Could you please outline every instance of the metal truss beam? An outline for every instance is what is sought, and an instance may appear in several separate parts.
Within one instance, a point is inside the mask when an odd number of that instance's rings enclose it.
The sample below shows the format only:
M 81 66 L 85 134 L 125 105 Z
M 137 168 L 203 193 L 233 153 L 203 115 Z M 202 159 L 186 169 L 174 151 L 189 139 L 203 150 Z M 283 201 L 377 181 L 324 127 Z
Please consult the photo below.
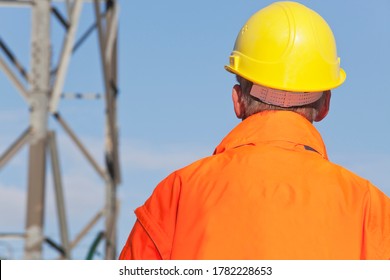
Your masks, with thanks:
M 42 246 L 45 242 L 60 253 L 60 258 L 71 259 L 72 251 L 101 218 L 105 217 L 105 229 L 98 234 L 106 240 L 105 259 L 116 259 L 116 223 L 118 214 L 117 187 L 120 181 L 120 172 L 118 146 L 118 137 L 116 113 L 116 99 L 118 94 L 117 79 L 117 51 L 118 11 L 117 0 L 56 0 L 38 0 L 24 1 L 20 0 L 10 1 L 0 0 L 0 7 L 30 7 L 32 11 L 31 60 L 30 74 L 25 69 L 4 40 L 0 39 L 0 48 L 8 59 L 7 62 L 0 56 L 0 68 L 15 86 L 26 101 L 30 112 L 30 125 L 0 157 L 0 169 L 5 166 L 14 155 L 25 145 L 29 144 L 28 167 L 28 187 L 25 232 L 18 235 L 25 240 L 24 259 L 39 259 L 43 258 Z M 70 62 L 72 55 L 95 29 L 98 33 L 100 54 L 104 83 L 104 97 L 106 113 L 105 166 L 101 166 L 88 151 L 71 127 L 62 117 L 59 111 L 59 104 L 63 91 Z M 104 206 L 71 242 L 69 238 L 59 156 L 55 131 L 49 130 L 49 118 L 52 114 L 79 149 L 81 153 L 102 179 L 105 185 L 106 189 Z M 46 158 L 50 159 L 54 182 L 55 196 L 62 244 L 58 244 L 44 234 L 45 199 L 46 189 Z M 59 61 L 55 70 L 50 69 L 51 63 L 51 52 L 50 21 L 52 14 L 64 27 L 66 32 Z M 81 15 L 83 3 L 94 3 L 96 22 L 76 41 L 76 35 Z M 97 99 L 97 94 L 87 94 L 77 93 L 72 95 L 78 99 L 83 98 Z M 55 2 L 64 2 L 66 14 L 51 4 Z M 103 14 L 100 10 L 102 2 L 106 4 L 106 8 Z M 0 239 L 10 235 L 0 233 Z M 94 250 L 89 251 L 89 258 Z
M 34 3 L 33 1 L 23 0 L 1 0 L 0 3 L 0 8 L 1 6 L 14 7 L 31 7 Z

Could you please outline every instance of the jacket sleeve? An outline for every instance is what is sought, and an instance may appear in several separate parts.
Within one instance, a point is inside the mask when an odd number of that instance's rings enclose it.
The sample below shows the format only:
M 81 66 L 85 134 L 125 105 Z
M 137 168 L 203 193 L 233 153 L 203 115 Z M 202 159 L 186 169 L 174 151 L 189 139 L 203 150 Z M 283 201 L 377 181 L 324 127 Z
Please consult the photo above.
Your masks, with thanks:
M 123 248 L 119 258 L 121 260 L 142 260 L 140 259 L 149 260 L 155 260 L 162 259 L 155 245 L 139 221 L 137 220 L 132 230 L 124 247 Z
M 171 255 L 172 246 L 176 223 L 178 205 L 180 196 L 181 186 L 181 181 L 176 173 L 172 173 L 157 186 L 152 194 L 142 207 L 137 208 L 135 212 L 137 220 L 132 230 L 120 256 L 120 259 L 170 259 Z
M 364 225 L 364 234 L 363 238 L 365 245 L 362 253 L 365 259 L 390 259 L 390 198 L 373 185 L 369 184 L 369 195 L 366 201 L 366 211 Z

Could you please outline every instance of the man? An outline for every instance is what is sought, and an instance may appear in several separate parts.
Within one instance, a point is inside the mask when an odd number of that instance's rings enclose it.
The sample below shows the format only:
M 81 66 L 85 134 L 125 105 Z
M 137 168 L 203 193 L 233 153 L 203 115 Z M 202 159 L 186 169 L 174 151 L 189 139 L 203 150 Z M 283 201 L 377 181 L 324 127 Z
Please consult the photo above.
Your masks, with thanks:
M 235 113 L 243 121 L 229 133 L 217 147 L 213 154 L 171 174 L 159 184 L 145 204 L 136 210 L 137 220 L 121 253 L 120 259 L 390 259 L 390 199 L 368 181 L 329 161 L 321 136 L 311 123 L 325 118 L 330 107 L 331 90 L 344 82 L 346 75 L 340 67 L 333 34 L 326 22 L 315 12 L 300 4 L 292 2 L 276 2 L 253 15 L 239 33 L 227 70 L 237 75 L 238 84 L 233 87 L 232 95 Z

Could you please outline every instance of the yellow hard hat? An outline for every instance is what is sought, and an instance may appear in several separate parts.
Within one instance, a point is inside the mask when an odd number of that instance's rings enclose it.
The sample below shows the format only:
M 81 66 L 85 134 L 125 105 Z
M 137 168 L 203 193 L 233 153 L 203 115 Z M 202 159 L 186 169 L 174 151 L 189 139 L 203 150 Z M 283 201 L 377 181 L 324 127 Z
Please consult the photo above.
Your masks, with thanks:
M 275 2 L 254 14 L 247 22 L 239 33 L 235 43 L 234 49 L 230 57 L 230 64 L 225 69 L 259 85 L 275 89 L 296 92 L 318 92 L 332 89 L 342 84 L 346 77 L 344 70 L 340 68 L 340 60 L 337 55 L 336 44 L 332 31 L 324 19 L 317 13 L 301 4 L 293 2 Z

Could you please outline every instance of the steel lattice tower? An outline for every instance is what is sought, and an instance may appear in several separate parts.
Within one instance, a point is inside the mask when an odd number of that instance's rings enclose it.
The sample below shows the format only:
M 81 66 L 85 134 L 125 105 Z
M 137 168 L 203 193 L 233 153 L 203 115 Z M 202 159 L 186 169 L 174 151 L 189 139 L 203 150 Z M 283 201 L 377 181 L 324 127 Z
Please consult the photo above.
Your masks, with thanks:
M 72 255 L 72 249 L 76 247 L 80 241 L 98 220 L 105 218 L 105 226 L 100 237 L 105 239 L 105 259 L 112 259 L 116 258 L 116 222 L 118 209 L 116 188 L 120 182 L 120 169 L 118 155 L 118 136 L 116 116 L 116 103 L 118 91 L 117 82 L 117 50 L 118 4 L 116 0 L 52 0 L 23 0 L 7 1 L 0 1 L 0 7 L 14 6 L 32 9 L 30 68 L 30 73 L 25 69 L 7 45 L 6 40 L 0 39 L 0 67 L 24 99 L 30 112 L 30 123 L 27 128 L 20 136 L 0 157 L 0 169 L 26 144 L 29 148 L 28 162 L 27 199 L 27 208 L 25 230 L 21 235 L 24 240 L 24 259 L 42 259 L 42 244 L 47 241 L 60 252 L 60 258 L 70 259 Z M 73 53 L 87 38 L 95 30 L 97 31 L 101 65 L 104 88 L 105 116 L 105 166 L 100 166 L 82 142 L 62 116 L 58 106 L 62 95 L 70 61 Z M 56 132 L 49 127 L 49 118 L 53 118 L 62 128 L 79 149 L 102 179 L 106 187 L 104 204 L 93 219 L 84 227 L 74 240 L 69 240 L 60 166 L 57 149 Z M 45 194 L 47 158 L 50 158 L 51 168 L 54 181 L 57 211 L 61 236 L 61 244 L 55 244 L 46 238 L 44 232 Z M 50 49 L 52 45 L 52 39 L 50 33 L 52 16 L 65 28 L 65 36 L 62 42 L 62 50 L 58 62 L 51 61 Z M 80 22 L 83 5 L 94 5 L 95 21 L 89 29 L 85 31 L 81 37 L 76 38 L 76 33 Z M 55 5 L 65 5 L 66 13 L 62 13 Z M 0 237 L 7 236 L 1 232 Z

